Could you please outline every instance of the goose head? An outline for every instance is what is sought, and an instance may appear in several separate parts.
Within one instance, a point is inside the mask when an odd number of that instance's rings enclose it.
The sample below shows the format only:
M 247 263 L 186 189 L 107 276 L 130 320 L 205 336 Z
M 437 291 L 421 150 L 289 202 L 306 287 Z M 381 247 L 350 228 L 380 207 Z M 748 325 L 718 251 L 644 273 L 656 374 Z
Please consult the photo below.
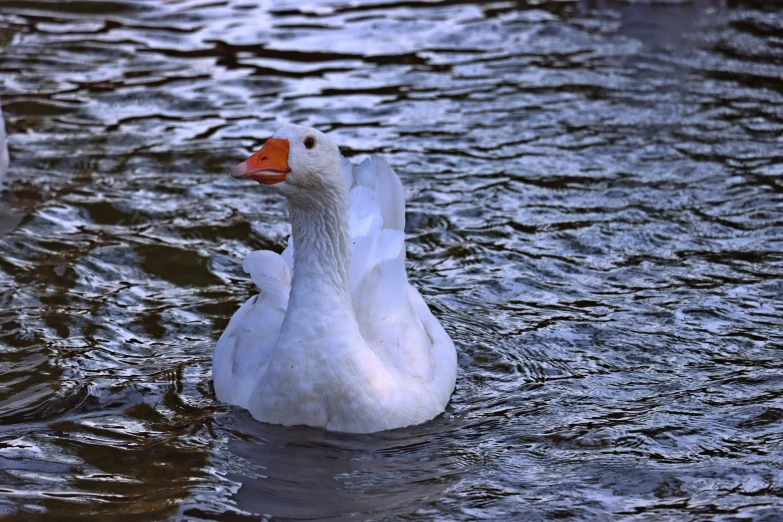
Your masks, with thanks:
M 336 144 L 325 134 L 313 128 L 289 124 L 283 124 L 275 132 L 256 153 L 233 169 L 232 176 L 236 178 L 254 180 L 285 196 L 293 203 L 313 202 L 334 194 L 344 194 L 346 190 L 345 179 L 341 163 L 341 154 Z

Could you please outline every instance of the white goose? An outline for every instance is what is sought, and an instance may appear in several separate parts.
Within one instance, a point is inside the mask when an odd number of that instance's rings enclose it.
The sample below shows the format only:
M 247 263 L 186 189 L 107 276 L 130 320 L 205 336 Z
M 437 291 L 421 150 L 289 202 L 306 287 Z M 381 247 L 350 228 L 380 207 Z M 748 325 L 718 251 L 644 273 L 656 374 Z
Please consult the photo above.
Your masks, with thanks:
M 233 169 L 233 177 L 255 180 L 287 198 L 293 234 L 282 256 L 270 251 L 256 251 L 245 257 L 244 268 L 262 292 L 251 298 L 235 313 L 215 349 L 212 372 L 218 400 L 245 408 L 259 421 L 285 425 L 307 425 L 341 432 L 368 433 L 423 423 L 443 412 L 454 389 L 457 365 L 454 344 L 417 292 L 407 281 L 404 264 L 404 194 L 399 178 L 383 159 L 374 156 L 355 167 L 342 157 L 333 140 L 315 129 L 283 124 L 256 154 Z

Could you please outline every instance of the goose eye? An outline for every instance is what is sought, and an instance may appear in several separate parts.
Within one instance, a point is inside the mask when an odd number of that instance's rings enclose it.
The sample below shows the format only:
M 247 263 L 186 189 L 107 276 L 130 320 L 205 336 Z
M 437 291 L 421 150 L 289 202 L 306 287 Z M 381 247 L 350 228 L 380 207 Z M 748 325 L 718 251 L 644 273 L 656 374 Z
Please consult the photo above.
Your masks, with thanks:
M 308 149 L 312 149 L 315 145 L 315 139 L 309 136 L 305 138 L 304 143 L 305 147 Z

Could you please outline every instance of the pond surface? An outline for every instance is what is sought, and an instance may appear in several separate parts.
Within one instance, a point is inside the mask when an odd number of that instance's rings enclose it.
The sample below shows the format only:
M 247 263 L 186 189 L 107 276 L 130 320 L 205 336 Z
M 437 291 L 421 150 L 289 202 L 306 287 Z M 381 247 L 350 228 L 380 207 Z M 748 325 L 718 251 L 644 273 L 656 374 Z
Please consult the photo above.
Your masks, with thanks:
M 647 7 L 599 1 L 536 1 L 261 2 L 216 0 L 76 2 L 20 0 L 0 2 L 0 81 L 12 161 L 0 211 L 0 517 L 24 520 L 449 520 L 782 520 L 783 514 L 783 14 L 750 0 Z M 257 424 L 246 412 L 215 403 L 210 372 L 213 346 L 235 309 L 255 291 L 240 262 L 253 249 L 283 250 L 289 230 L 283 200 L 226 174 L 285 120 L 327 130 L 353 160 L 381 152 L 399 173 L 407 192 L 408 273 L 458 346 L 460 368 L 455 395 L 445 415 L 421 426 L 366 437 Z

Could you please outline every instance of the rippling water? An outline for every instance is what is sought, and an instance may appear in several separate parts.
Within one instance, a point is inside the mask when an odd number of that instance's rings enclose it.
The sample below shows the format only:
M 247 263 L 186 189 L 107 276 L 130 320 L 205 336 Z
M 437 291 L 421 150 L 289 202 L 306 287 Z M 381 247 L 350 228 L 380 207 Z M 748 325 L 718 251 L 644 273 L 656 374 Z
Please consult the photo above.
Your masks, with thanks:
M 0 215 L 0 516 L 30 520 L 228 520 L 283 519 L 550 520 L 782 520 L 783 507 L 783 11 L 751 0 L 662 6 L 560 1 L 262 2 L 244 0 L 69 2 L 22 0 L 0 2 L 0 80 L 12 160 Z M 381 152 L 399 172 L 408 202 L 409 274 L 458 346 L 460 367 L 455 395 L 446 415 L 422 426 L 366 437 L 257 424 L 246 412 L 216 404 L 210 377 L 211 350 L 234 310 L 255 290 L 240 266 L 244 254 L 259 248 L 283 249 L 289 229 L 282 200 L 227 175 L 230 167 L 257 148 L 282 120 L 308 124 L 329 132 L 351 158 Z

